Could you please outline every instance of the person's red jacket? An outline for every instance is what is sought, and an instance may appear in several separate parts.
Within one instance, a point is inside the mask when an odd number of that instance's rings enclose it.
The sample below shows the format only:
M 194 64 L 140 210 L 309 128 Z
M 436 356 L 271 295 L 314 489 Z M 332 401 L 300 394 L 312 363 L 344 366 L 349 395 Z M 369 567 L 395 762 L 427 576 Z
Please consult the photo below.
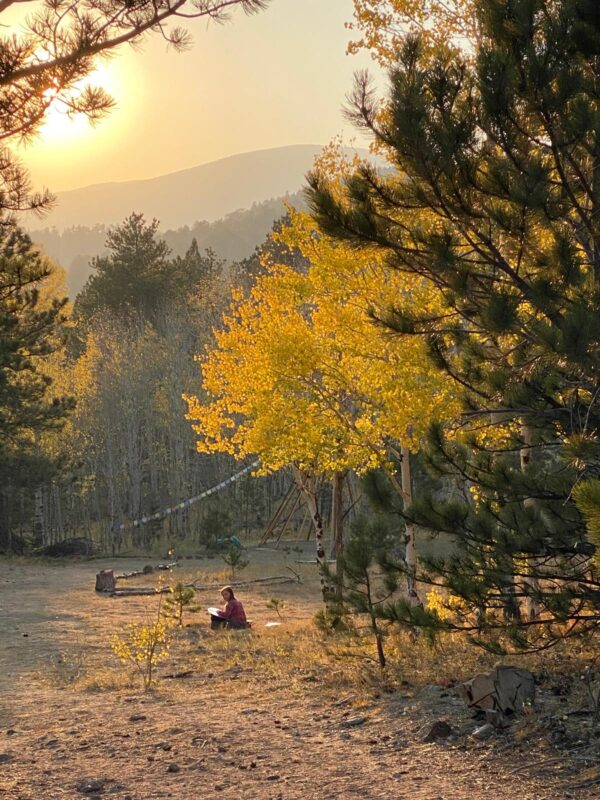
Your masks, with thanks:
M 229 621 L 241 623 L 246 623 L 247 621 L 244 609 L 242 603 L 238 600 L 232 599 L 227 602 L 224 613 L 224 617 Z

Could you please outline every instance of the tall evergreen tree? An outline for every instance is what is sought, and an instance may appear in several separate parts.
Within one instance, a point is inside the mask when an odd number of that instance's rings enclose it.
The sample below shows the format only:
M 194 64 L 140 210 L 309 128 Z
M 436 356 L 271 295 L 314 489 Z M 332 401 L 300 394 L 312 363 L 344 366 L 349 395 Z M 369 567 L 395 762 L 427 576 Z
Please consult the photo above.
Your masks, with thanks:
M 34 485 L 36 475 L 42 469 L 49 470 L 49 460 L 41 455 L 36 446 L 36 440 L 40 433 L 61 423 L 72 404 L 71 399 L 53 396 L 50 379 L 43 368 L 43 360 L 61 346 L 60 328 L 65 299 L 55 299 L 42 303 L 40 299 L 40 286 L 50 276 L 52 268 L 48 259 L 41 255 L 24 232 L 13 226 L 0 227 L 0 544 L 1 549 L 9 544 L 10 532 L 5 505 L 12 486 Z
M 88 319 L 101 310 L 119 313 L 141 312 L 145 317 L 151 315 L 168 296 L 172 288 L 172 265 L 169 259 L 170 252 L 166 243 L 157 238 L 158 220 L 147 223 L 142 213 L 133 213 L 120 225 L 109 231 L 106 243 L 108 255 L 95 258 L 92 263 L 93 273 L 77 298 L 75 306 L 75 315 Z
M 211 286 L 221 274 L 223 267 L 223 262 L 211 248 L 201 252 L 195 237 L 182 258 L 178 256 L 173 260 L 171 273 L 171 292 L 175 297 L 184 296 L 191 292 L 200 291 Z
M 370 132 L 398 170 L 391 178 L 365 165 L 349 180 L 342 200 L 317 173 L 310 178 L 311 208 L 323 229 L 360 247 L 384 249 L 389 265 L 435 285 L 444 298 L 447 312 L 434 318 L 391 311 L 384 324 L 407 335 L 426 335 L 433 361 L 462 387 L 463 416 L 455 425 L 432 428 L 426 448 L 430 466 L 440 474 L 453 476 L 464 495 L 445 504 L 429 495 L 418 496 L 406 513 L 413 522 L 452 537 L 457 544 L 450 556 L 430 559 L 422 571 L 422 580 L 443 580 L 471 612 L 455 624 L 493 647 L 496 631 L 523 648 L 598 626 L 600 620 L 599 585 L 587 561 L 594 548 L 573 498 L 572 488 L 600 468 L 600 126 L 600 10 L 595 0 L 476 0 L 478 38 L 474 60 L 463 61 L 456 55 L 424 56 L 419 38 L 406 37 L 398 65 L 391 71 L 389 99 L 379 103 L 366 76 L 358 77 L 350 112 L 355 122 Z M 397 618 L 412 620 L 423 613 L 396 607 Z
M 268 266 L 275 264 L 283 264 L 291 267 L 298 272 L 306 272 L 310 263 L 297 248 L 292 248 L 278 238 L 278 234 L 291 224 L 291 216 L 287 213 L 274 222 L 271 231 L 260 245 L 256 247 L 252 255 L 233 265 L 233 271 L 236 283 L 248 290 L 259 276 L 264 275 Z

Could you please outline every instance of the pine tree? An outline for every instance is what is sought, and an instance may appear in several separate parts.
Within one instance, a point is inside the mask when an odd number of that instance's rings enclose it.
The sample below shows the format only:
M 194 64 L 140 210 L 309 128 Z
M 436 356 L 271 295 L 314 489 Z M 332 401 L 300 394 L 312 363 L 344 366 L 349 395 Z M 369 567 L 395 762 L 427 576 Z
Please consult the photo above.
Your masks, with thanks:
M 256 247 L 252 255 L 233 265 L 233 272 L 235 279 L 235 283 L 248 292 L 259 277 L 264 276 L 272 265 L 286 265 L 298 272 L 307 272 L 309 261 L 303 253 L 296 247 L 291 247 L 279 238 L 279 234 L 292 224 L 291 216 L 287 213 L 274 222 L 271 231 L 263 243 Z
M 195 237 L 183 257 L 178 256 L 173 261 L 171 271 L 171 282 L 170 293 L 175 297 L 183 298 L 190 293 L 196 291 L 201 291 L 212 286 L 222 272 L 223 263 L 212 249 L 206 249 L 203 254 L 199 248 Z
M 226 553 L 222 555 L 222 559 L 229 568 L 230 572 L 230 578 L 233 580 L 236 574 L 247 567 L 250 563 L 248 558 L 245 557 L 241 549 L 235 545 L 231 545 L 228 549 Z
M 50 377 L 44 370 L 44 361 L 61 346 L 61 327 L 66 299 L 53 298 L 42 303 L 40 290 L 52 273 L 52 265 L 34 246 L 28 236 L 16 226 L 0 227 L 0 483 L 0 548 L 11 547 L 10 525 L 4 505 L 12 487 L 35 486 L 42 471 L 51 473 L 51 460 L 40 452 L 36 444 L 38 436 L 48 429 L 59 426 L 73 405 L 71 398 L 53 396 Z
M 407 519 L 454 540 L 453 554 L 428 560 L 420 576 L 422 580 L 444 579 L 450 591 L 474 612 L 470 622 L 456 623 L 491 647 L 505 646 L 507 635 L 517 647 L 535 646 L 598 626 L 598 584 L 586 560 L 594 549 L 572 495 L 573 485 L 597 473 L 600 460 L 598 385 L 600 349 L 600 13 L 592 0 L 478 0 L 475 58 L 463 61 L 459 55 L 425 54 L 418 36 L 405 37 L 399 62 L 391 74 L 389 99 L 379 103 L 366 75 L 358 78 L 350 113 L 356 123 L 369 131 L 396 167 L 396 174 L 384 176 L 365 165 L 352 176 L 341 199 L 318 173 L 310 177 L 312 209 L 323 230 L 357 247 L 383 251 L 388 265 L 437 287 L 446 309 L 436 316 L 393 310 L 381 321 L 397 333 L 427 337 L 431 360 L 461 387 L 462 414 L 454 425 L 438 423 L 430 431 L 426 448 L 430 469 L 455 481 L 460 493 L 448 503 L 422 493 L 407 510 Z M 524 617 L 527 602 L 537 607 L 534 619 Z
M 360 516 L 354 523 L 344 547 L 343 562 L 343 569 L 336 577 L 339 590 L 338 600 L 343 608 L 357 614 L 365 614 L 368 620 L 368 628 L 375 641 L 379 665 L 383 669 L 386 665 L 384 642 L 386 626 L 386 615 L 385 608 L 399 587 L 399 580 L 405 571 L 403 563 L 393 558 L 392 554 L 398 544 L 398 534 L 384 515 L 374 515 L 369 519 Z
M 194 603 L 195 595 L 195 589 L 189 586 L 185 586 L 182 582 L 178 582 L 165 597 L 162 609 L 163 616 L 168 620 L 172 620 L 178 627 L 183 627 L 183 618 L 184 612 L 197 612 L 202 608 Z
M 106 243 L 108 255 L 97 257 L 92 261 L 93 273 L 76 299 L 75 314 L 87 320 L 99 311 L 111 311 L 118 314 L 138 312 L 149 318 L 167 298 L 172 291 L 172 267 L 169 257 L 170 252 L 166 243 L 157 237 L 159 221 L 146 222 L 143 214 L 133 213 L 120 225 L 109 231 Z

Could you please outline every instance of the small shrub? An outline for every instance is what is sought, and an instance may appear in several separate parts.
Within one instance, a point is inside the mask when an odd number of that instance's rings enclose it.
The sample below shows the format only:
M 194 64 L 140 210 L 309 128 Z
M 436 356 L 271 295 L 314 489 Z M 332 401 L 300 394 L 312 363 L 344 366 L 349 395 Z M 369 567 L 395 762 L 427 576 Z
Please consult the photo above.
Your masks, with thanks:
M 58 653 L 51 657 L 49 670 L 46 672 L 45 677 L 52 680 L 58 685 L 63 687 L 77 683 L 82 678 L 86 671 L 86 661 L 83 653 L 77 653 L 65 651 Z
M 384 640 L 388 625 L 386 608 L 398 588 L 398 582 L 402 569 L 401 564 L 389 556 L 394 550 L 396 535 L 388 521 L 383 519 L 359 517 L 354 523 L 344 549 L 343 557 L 339 559 L 342 569 L 336 576 L 337 588 L 335 603 L 356 615 L 363 615 L 368 621 L 367 628 L 373 637 L 377 652 L 377 659 L 382 670 L 386 667 L 386 658 L 384 650 Z
M 170 594 L 166 595 L 163 606 L 163 615 L 167 620 L 171 620 L 179 627 L 183 627 L 183 620 L 184 610 L 192 613 L 200 611 L 202 608 L 194 603 L 195 595 L 195 591 L 193 587 L 186 587 L 182 582 L 178 582 L 171 590 Z
M 231 546 L 226 553 L 221 556 L 225 564 L 229 566 L 231 580 L 235 577 L 236 573 L 244 569 L 249 565 L 249 561 L 240 549 L 234 546 Z
M 111 648 L 122 663 L 131 663 L 135 666 L 142 678 L 145 691 L 149 690 L 153 683 L 155 668 L 160 661 L 168 657 L 171 632 L 171 627 L 168 621 L 163 618 L 161 603 L 159 603 L 156 620 L 149 624 L 130 623 L 122 632 L 111 637 Z
M 266 608 L 269 609 L 274 610 L 279 618 L 282 619 L 281 611 L 286 605 L 284 601 L 274 597 L 272 597 L 266 605 Z

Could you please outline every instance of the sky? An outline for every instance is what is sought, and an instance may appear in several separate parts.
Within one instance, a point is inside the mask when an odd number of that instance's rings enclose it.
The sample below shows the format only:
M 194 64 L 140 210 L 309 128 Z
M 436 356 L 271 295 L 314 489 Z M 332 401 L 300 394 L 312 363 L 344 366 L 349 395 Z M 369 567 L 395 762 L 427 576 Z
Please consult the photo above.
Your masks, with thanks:
M 100 63 L 96 80 L 114 96 L 118 106 L 94 128 L 82 118 L 71 121 L 59 111 L 53 111 L 39 138 L 32 144 L 17 151 L 30 170 L 36 190 L 45 187 L 57 192 L 101 182 L 149 178 L 190 167 L 238 153 L 291 144 L 324 144 L 340 133 L 346 143 L 365 144 L 344 119 L 341 110 L 355 70 L 367 67 L 375 73 L 376 68 L 367 54 L 346 56 L 346 45 L 352 34 L 343 25 L 352 18 L 353 0 L 272 0 L 268 9 L 253 17 L 236 12 L 225 26 L 195 20 L 188 25 L 195 43 L 187 53 L 177 53 L 167 48 L 165 41 L 153 36 L 138 51 L 127 47 L 109 61 Z

